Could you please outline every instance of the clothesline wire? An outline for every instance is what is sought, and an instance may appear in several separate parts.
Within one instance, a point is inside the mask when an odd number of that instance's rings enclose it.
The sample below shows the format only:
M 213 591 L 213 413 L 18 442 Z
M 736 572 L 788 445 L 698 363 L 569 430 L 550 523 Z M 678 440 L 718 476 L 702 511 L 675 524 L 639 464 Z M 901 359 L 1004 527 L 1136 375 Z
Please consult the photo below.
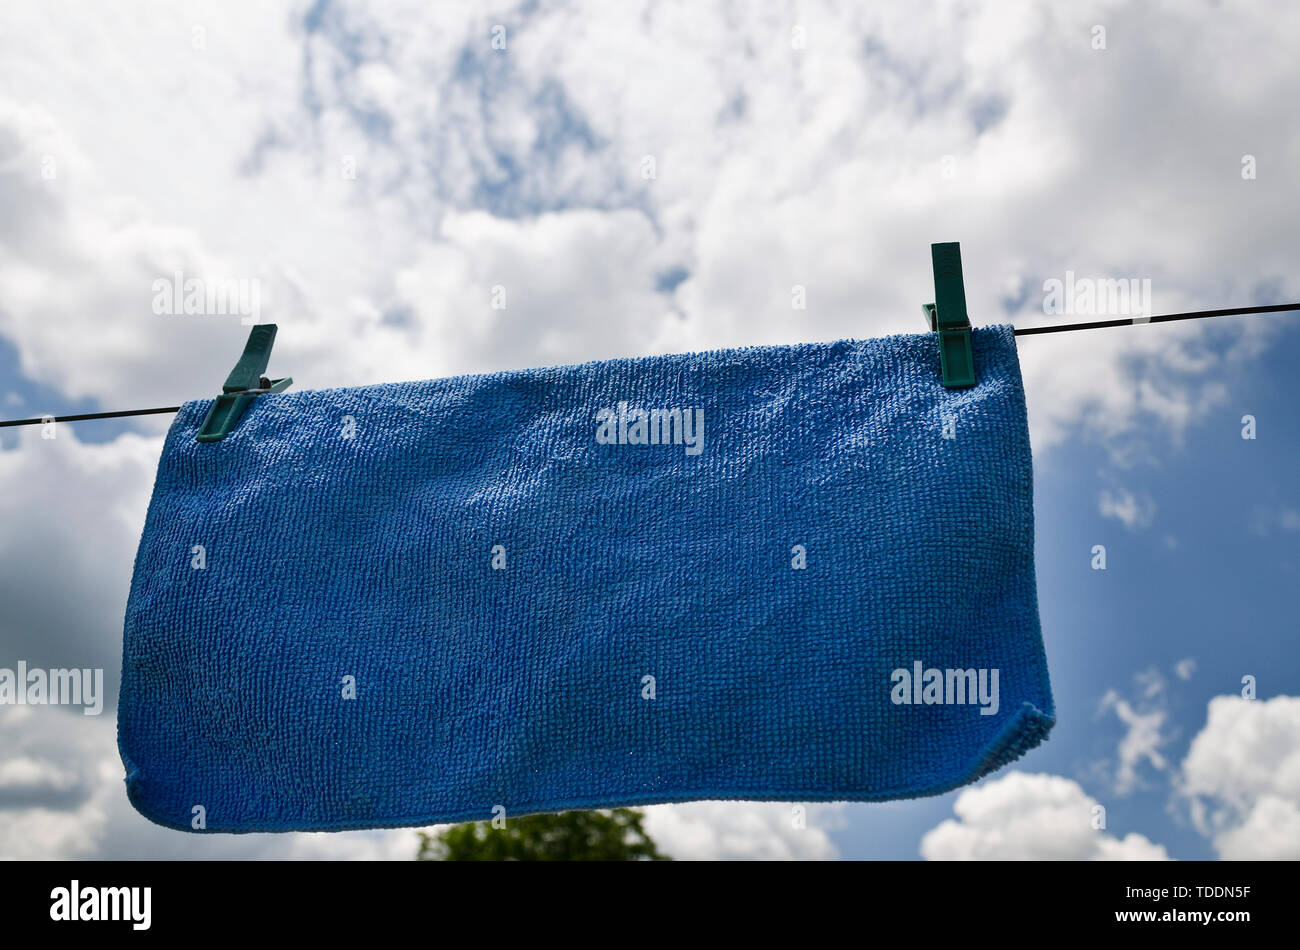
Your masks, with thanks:
M 1300 303 L 1277 305 L 1208 310 L 1143 317 L 1133 317 L 1071 324 L 1016 328 L 1013 332 L 1015 336 L 1024 336 L 1069 331 L 1160 323 L 1215 317 L 1300 311 Z M 0 427 L 6 427 L 47 423 L 51 421 L 68 422 L 174 413 L 180 410 L 180 406 L 53 416 L 16 420 L 0 421 Z
M 47 423 L 51 421 L 66 422 L 91 420 L 171 413 L 179 412 L 180 406 L 80 414 L 53 416 L 20 420 L 0 421 L 0 427 Z
M 1144 317 L 1134 317 L 1074 324 L 1019 328 L 1014 329 L 1015 336 L 1032 335 L 1065 331 L 1159 323 L 1224 316 L 1273 313 L 1291 311 L 1300 311 L 1300 303 L 1199 311 Z

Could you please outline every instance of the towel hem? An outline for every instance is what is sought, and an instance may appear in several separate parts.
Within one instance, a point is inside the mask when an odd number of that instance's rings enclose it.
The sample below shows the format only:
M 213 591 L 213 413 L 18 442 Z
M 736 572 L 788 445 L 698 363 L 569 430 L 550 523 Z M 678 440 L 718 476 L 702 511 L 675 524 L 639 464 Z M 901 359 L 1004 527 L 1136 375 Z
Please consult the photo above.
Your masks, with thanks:
M 863 803 L 931 797 L 962 787 L 1025 755 L 1044 740 L 1055 724 L 1055 719 L 1027 701 L 1005 726 L 974 758 L 973 766 L 953 778 L 918 788 L 898 788 L 869 793 L 854 794 L 815 792 L 792 794 L 744 790 L 728 793 L 671 792 L 623 797 L 599 796 L 532 803 L 511 807 L 507 805 L 508 818 L 567 811 L 677 804 L 701 801 L 819 803 Z M 442 818 L 424 815 L 379 821 L 335 822 L 317 824 L 275 823 L 245 828 L 195 828 L 152 811 L 141 801 L 142 783 L 139 769 L 129 766 L 126 782 L 128 798 L 135 809 L 148 820 L 165 828 L 197 834 L 244 834 L 298 832 L 333 832 L 414 828 L 490 820 L 492 816 L 481 809 L 456 813 Z

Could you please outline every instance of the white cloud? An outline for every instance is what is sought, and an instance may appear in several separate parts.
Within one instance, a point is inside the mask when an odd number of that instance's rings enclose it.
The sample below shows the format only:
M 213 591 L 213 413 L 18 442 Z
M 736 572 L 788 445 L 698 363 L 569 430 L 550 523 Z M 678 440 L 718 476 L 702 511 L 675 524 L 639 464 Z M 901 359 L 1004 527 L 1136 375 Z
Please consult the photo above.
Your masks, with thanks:
M 1112 688 L 1103 695 L 1098 706 L 1099 713 L 1113 712 L 1124 727 L 1124 732 L 1117 744 L 1113 766 L 1108 762 L 1098 764 L 1099 769 L 1110 776 L 1114 794 L 1125 797 L 1144 785 L 1144 766 L 1158 772 L 1167 771 L 1169 763 L 1161 751 L 1174 737 L 1164 731 L 1168 720 L 1166 680 L 1157 669 L 1152 668 L 1133 675 L 1134 689 L 1130 700 Z
M 1134 675 L 1134 681 L 1143 700 L 1154 700 L 1162 698 L 1166 695 L 1166 681 L 1157 668 L 1152 667 Z
M 1174 669 L 1176 674 L 1180 680 L 1187 681 L 1194 675 L 1197 667 L 1197 663 L 1195 659 L 1191 657 L 1187 657 L 1178 661 L 1175 665 Z
M 826 832 L 838 826 L 840 805 L 804 805 L 803 828 L 796 824 L 792 803 L 714 802 L 678 804 L 646 807 L 645 829 L 662 851 L 677 859 L 694 860 L 804 860 L 837 858 L 839 853 Z
M 0 451 L 0 517 L 6 528 L 0 535 L 0 601 L 6 606 L 0 619 L 0 665 L 12 667 L 19 658 L 39 668 L 103 668 L 111 716 L 120 668 L 122 622 L 133 562 L 157 465 L 161 439 L 128 434 L 104 444 L 85 444 L 77 438 L 78 427 L 95 423 L 59 423 L 55 438 L 43 440 L 39 426 L 16 428 L 14 448 Z
M 75 777 L 50 763 L 24 756 L 0 761 L 0 795 L 17 792 L 28 792 L 37 790 L 58 792 L 71 788 L 75 782 Z
M 493 370 L 509 365 L 574 363 L 653 349 L 669 323 L 676 322 L 664 298 L 655 291 L 655 273 L 664 265 L 652 222 L 643 212 L 627 210 L 604 213 L 578 209 L 519 220 L 497 218 L 481 212 L 449 214 L 443 223 L 440 242 L 421 243 L 417 260 L 397 274 L 391 305 L 408 313 L 411 327 L 388 335 L 393 343 L 386 370 L 418 376 L 423 372 L 419 361 L 453 339 L 457 362 L 445 364 L 446 373 Z M 417 345 L 403 363 L 401 350 L 415 336 Z M 494 289 L 500 288 L 504 309 L 492 309 Z
M 1235 696 L 1217 696 L 1209 702 L 1206 725 L 1194 739 L 1182 764 L 1179 792 L 1188 801 L 1197 829 L 1211 838 L 1220 858 L 1231 860 L 1270 859 L 1300 859 L 1300 697 L 1280 696 L 1267 700 L 1248 700 Z
M 1261 109 L 1300 93 L 1287 57 L 1265 55 L 1299 12 L 1284 7 L 1223 26 L 1222 49 L 1248 44 L 1260 51 L 1248 99 L 1232 62 L 1180 56 L 1199 25 L 1180 6 L 1116 4 L 1111 13 L 1147 41 L 1090 50 L 1091 13 L 1040 3 L 1011 16 L 993 4 L 930 16 L 813 2 L 793 16 L 659 2 L 640 14 L 598 2 L 536 9 L 449 4 L 435 21 L 418 2 L 383 6 L 341 2 L 311 10 L 305 3 L 226 4 L 190 12 L 155 3 L 132 21 L 62 16 L 55 7 L 9 5 L 1 16 L 0 170 L 12 203 L 0 241 L 0 330 L 18 345 L 24 370 L 75 395 L 140 405 L 194 395 L 195 380 L 220 381 L 242 332 L 217 318 L 158 318 L 148 311 L 152 278 L 174 271 L 265 280 L 268 317 L 284 325 L 279 352 L 300 385 L 321 387 L 647 352 L 919 330 L 918 304 L 930 295 L 928 242 L 964 236 L 968 293 L 976 322 L 1004 320 L 1004 293 L 1065 272 L 1125 276 L 1138 259 L 1164 310 L 1208 304 L 1290 275 L 1285 213 L 1300 186 L 1284 174 L 1296 147 Z M 1204 326 L 1165 326 L 1026 339 L 1022 351 L 1036 449 L 1056 444 L 1074 429 L 1118 439 L 1145 418 L 1176 434 L 1224 397 Z M 1259 180 L 1243 185 L 1234 160 L 1205 188 L 1188 224 L 1181 156 L 1221 143 L 1267 156 Z M 1170 115 L 1194 107 L 1197 122 L 1153 130 L 1129 92 L 1157 70 Z M 1257 341 L 1275 331 L 1261 320 L 1213 331 Z M 496 313 L 483 303 L 494 283 L 506 283 L 516 310 Z M 1146 227 L 1117 230 L 1112 208 L 1140 205 Z M 1089 95 L 1080 97 L 1061 61 L 1090 68 Z M 674 289 L 656 289 L 652 276 L 676 268 L 686 276 Z M 1213 235 L 1245 220 L 1244 239 L 1226 248 Z M 791 285 L 807 287 L 809 310 L 790 310 Z M 508 49 L 491 49 L 490 26 L 507 25 Z M 1240 201 L 1243 186 L 1272 197 L 1263 205 Z M 56 179 L 40 178 L 42 156 L 58 159 Z M 806 29 L 807 49 L 790 48 L 793 25 Z M 656 178 L 640 177 L 643 156 L 655 156 Z M 1031 316 L 1039 307 L 1033 294 L 1013 305 Z M 943 156 L 955 158 L 956 178 L 940 175 Z M 356 160 L 355 180 L 339 173 L 344 156 Z M 206 49 L 193 49 L 193 26 L 205 29 Z
M 1154 520 L 1156 509 L 1155 503 L 1147 494 L 1140 497 L 1129 491 L 1122 489 L 1114 491 L 1107 489 L 1101 492 L 1099 498 L 1099 511 L 1102 516 L 1118 520 L 1128 529 L 1137 530 L 1149 527 Z
M 1286 506 L 1276 507 L 1265 505 L 1258 505 L 1253 508 L 1251 519 L 1251 528 L 1254 533 L 1262 537 L 1268 537 L 1276 530 L 1290 533 L 1300 531 L 1300 510 Z
M 1058 776 L 1013 771 L 960 792 L 953 807 L 957 818 L 946 820 L 923 836 L 919 850 L 925 860 L 1164 860 L 1168 858 L 1165 848 L 1134 832 L 1120 838 L 1092 827 L 1099 803 L 1086 794 L 1078 782 Z
M 414 859 L 419 843 L 415 830 L 239 835 L 198 835 L 181 833 L 157 826 L 135 812 L 128 801 L 115 745 L 116 725 L 113 716 L 87 717 L 58 707 L 0 707 L 0 860 L 97 858 L 136 859 Z
M 1127 700 L 1118 698 L 1113 692 L 1104 697 L 1104 705 L 1114 710 L 1117 716 L 1126 727 L 1126 731 L 1118 746 L 1117 752 L 1119 764 L 1115 781 L 1117 794 L 1126 795 L 1139 785 L 1139 768 L 1145 761 L 1158 771 L 1167 768 L 1167 762 L 1159 750 L 1167 740 L 1161 733 L 1166 720 L 1166 711 L 1158 709 L 1139 713 Z

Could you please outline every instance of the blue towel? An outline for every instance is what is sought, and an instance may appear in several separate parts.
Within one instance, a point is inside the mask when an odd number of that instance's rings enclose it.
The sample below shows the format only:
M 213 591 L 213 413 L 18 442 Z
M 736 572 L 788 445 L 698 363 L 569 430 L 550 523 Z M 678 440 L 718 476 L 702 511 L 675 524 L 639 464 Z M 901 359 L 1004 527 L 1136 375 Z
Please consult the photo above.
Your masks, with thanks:
M 1055 721 L 1036 605 L 1030 454 L 1023 391 L 1010 327 L 975 329 L 976 388 L 943 389 L 934 334 L 641 358 L 438 380 L 259 396 L 223 442 L 194 441 L 211 399 L 186 403 L 167 435 L 135 565 L 125 624 L 118 739 L 131 803 L 149 819 L 174 829 L 227 832 L 358 829 L 475 820 L 537 812 L 696 800 L 873 801 L 936 794 L 975 780 L 1038 745 Z

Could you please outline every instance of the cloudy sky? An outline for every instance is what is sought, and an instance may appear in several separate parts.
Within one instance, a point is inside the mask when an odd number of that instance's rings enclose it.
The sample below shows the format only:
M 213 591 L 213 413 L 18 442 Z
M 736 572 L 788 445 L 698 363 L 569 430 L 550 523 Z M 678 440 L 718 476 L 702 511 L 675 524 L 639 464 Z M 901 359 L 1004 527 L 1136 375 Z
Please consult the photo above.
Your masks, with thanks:
M 636 355 L 920 331 L 920 304 L 933 298 L 929 243 L 960 240 L 973 321 L 1029 325 L 1075 318 L 1044 314 L 1044 282 L 1077 277 L 1150 281 L 1153 313 L 1300 300 L 1294 209 L 1300 204 L 1296 6 L 1278 2 L 888 3 L 107 3 L 11 0 L 0 7 L 0 418 L 166 405 L 215 394 L 247 336 L 238 316 L 156 314 L 154 281 L 172 276 L 258 281 L 261 317 L 281 326 L 271 369 L 310 389 Z M 1300 668 L 1293 592 L 1300 575 L 1300 430 L 1292 391 L 1297 316 L 1254 317 L 1021 338 L 1035 460 L 1039 598 L 1059 721 L 1051 740 L 1008 769 L 960 792 L 913 802 L 812 807 L 798 829 L 786 804 L 706 803 L 650 808 L 649 830 L 680 858 L 1300 858 Z M 167 417 L 128 420 L 0 430 L 0 667 L 104 667 L 111 697 L 99 718 L 68 709 L 0 706 L 0 857 L 413 857 L 415 832 L 197 837 L 153 827 L 125 801 L 114 717 L 125 595 Z M 1093 570 L 1095 545 L 1106 546 L 1106 570 Z

